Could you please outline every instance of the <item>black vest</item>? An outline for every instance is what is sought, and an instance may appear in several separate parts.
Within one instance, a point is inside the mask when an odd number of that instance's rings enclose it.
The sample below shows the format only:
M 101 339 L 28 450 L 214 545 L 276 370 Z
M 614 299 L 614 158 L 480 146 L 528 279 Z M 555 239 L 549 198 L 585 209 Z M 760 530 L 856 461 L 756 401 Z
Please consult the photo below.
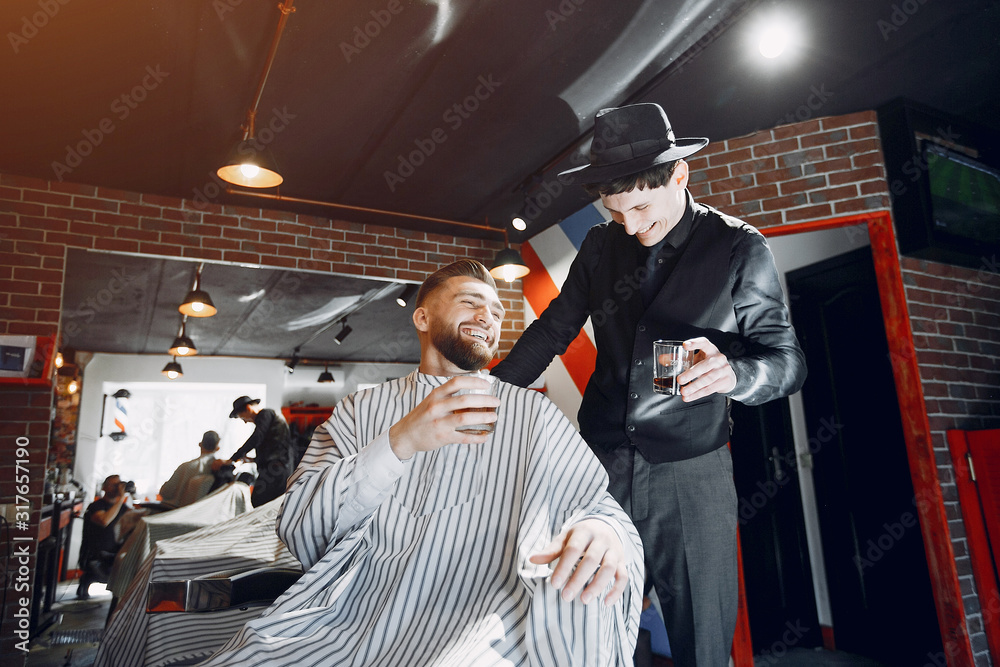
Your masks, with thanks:
M 652 341 L 659 339 L 683 340 L 700 336 L 708 337 L 727 357 L 741 356 L 748 347 L 738 333 L 729 281 L 731 252 L 738 234 L 745 234 L 745 223 L 698 204 L 694 204 L 694 221 L 688 244 L 671 275 L 648 308 L 644 310 L 638 284 L 645 276 L 642 247 L 616 223 L 605 223 L 606 230 L 592 230 L 606 235 L 599 262 L 591 280 L 589 305 L 598 351 L 596 368 L 587 385 L 579 413 L 580 432 L 593 448 L 608 450 L 631 443 L 650 463 L 683 460 L 705 454 L 727 443 L 729 436 L 728 398 L 718 394 L 687 404 L 679 397 L 653 393 Z

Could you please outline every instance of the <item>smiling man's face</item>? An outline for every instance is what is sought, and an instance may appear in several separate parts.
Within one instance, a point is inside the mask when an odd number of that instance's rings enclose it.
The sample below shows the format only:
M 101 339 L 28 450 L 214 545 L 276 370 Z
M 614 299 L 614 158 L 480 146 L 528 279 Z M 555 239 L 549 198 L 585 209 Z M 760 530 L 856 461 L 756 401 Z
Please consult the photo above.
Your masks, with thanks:
M 449 279 L 438 288 L 422 308 L 425 312 L 421 318 L 433 349 L 429 357 L 437 368 L 428 368 L 424 372 L 441 375 L 449 375 L 478 370 L 490 362 L 497 351 L 504 309 L 494 289 L 485 283 L 470 277 L 458 276 Z

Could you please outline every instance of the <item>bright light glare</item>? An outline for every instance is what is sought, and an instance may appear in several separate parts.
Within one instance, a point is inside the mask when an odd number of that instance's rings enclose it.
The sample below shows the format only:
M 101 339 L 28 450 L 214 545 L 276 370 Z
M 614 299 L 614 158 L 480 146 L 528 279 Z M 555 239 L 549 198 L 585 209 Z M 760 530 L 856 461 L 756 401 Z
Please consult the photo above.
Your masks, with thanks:
M 754 32 L 756 45 L 759 52 L 764 58 L 773 59 L 786 55 L 793 51 L 800 38 L 800 31 L 795 21 L 791 20 L 786 16 L 772 16 L 760 19 Z
M 524 231 L 527 225 L 525 221 L 520 217 L 513 218 L 511 223 L 514 228 L 519 231 Z
M 502 270 L 503 280 L 509 283 L 514 282 L 517 278 L 516 268 L 512 265 L 505 265 Z
M 177 349 L 177 355 L 180 356 L 185 356 L 189 354 L 190 350 L 191 349 L 185 346 L 179 346 Z
M 179 375 L 176 371 L 172 370 L 171 370 L 167 372 L 167 377 L 170 379 L 175 379 L 180 376 Z
M 243 176 L 250 179 L 254 178 L 259 174 L 260 168 L 256 165 L 249 163 L 245 163 L 240 166 L 240 170 Z
M 69 383 L 68 388 L 68 392 L 72 394 L 77 392 L 79 387 L 78 388 L 78 383 L 74 380 Z
M 204 310 L 205 306 L 202 302 L 195 301 L 190 304 L 190 309 L 195 312 L 200 312 Z

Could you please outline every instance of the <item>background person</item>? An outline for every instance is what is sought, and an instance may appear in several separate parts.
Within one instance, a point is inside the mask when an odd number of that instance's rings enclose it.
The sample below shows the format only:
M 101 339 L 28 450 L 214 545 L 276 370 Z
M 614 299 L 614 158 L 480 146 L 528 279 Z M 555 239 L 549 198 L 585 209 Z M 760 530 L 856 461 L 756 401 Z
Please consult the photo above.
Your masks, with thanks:
M 116 533 L 116 523 L 130 510 L 129 497 L 126 491 L 126 483 L 121 481 L 117 473 L 107 477 L 102 484 L 102 497 L 96 500 L 87 507 L 83 518 L 84 524 L 79 559 L 81 574 L 76 595 L 78 599 L 89 599 L 89 584 L 107 581 L 117 552 L 122 543 Z
M 285 492 L 286 482 L 293 469 L 293 446 L 288 425 L 273 409 L 259 407 L 260 399 L 252 399 L 248 396 L 241 396 L 234 401 L 230 418 L 238 418 L 255 426 L 254 432 L 225 464 L 230 464 L 241 460 L 253 449 L 256 454 L 257 476 L 254 482 L 250 501 L 254 507 L 258 507 L 276 498 Z
M 215 430 L 205 431 L 199 444 L 200 456 L 179 465 L 168 480 L 161 487 L 159 493 L 163 503 L 177 507 L 188 505 L 207 495 L 212 486 L 215 473 L 225 462 L 214 457 L 219 448 L 220 436 Z

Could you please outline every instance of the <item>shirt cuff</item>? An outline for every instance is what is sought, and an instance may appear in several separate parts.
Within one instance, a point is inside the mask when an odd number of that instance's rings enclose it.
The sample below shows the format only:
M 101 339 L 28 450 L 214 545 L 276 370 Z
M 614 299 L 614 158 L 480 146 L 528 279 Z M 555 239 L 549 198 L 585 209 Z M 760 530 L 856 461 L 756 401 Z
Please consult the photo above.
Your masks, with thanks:
M 390 447 L 388 430 L 359 451 L 356 462 L 356 467 L 365 489 L 376 495 L 380 494 L 398 480 L 404 470 L 404 464 L 395 455 Z

